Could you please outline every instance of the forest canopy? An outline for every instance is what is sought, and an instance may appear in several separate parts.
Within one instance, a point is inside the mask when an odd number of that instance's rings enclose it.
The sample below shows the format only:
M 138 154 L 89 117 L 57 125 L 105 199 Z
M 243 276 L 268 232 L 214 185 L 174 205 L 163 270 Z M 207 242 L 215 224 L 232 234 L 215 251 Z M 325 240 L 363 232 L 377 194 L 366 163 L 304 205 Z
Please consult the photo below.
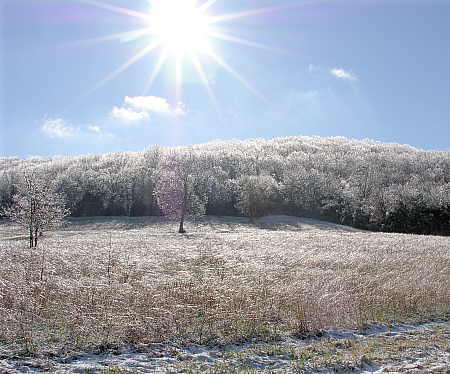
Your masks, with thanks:
M 41 177 L 54 181 L 57 193 L 62 195 L 73 216 L 153 216 L 162 214 L 156 192 L 165 173 L 163 164 L 176 153 L 178 160 L 190 160 L 195 166 L 190 165 L 184 186 L 192 211 L 210 215 L 245 215 L 251 217 L 270 214 L 285 214 L 323 219 L 360 228 L 379 231 L 445 235 L 450 235 L 450 151 L 424 151 L 409 146 L 364 140 L 351 140 L 341 137 L 286 137 L 269 140 L 255 139 L 244 141 L 219 141 L 186 147 L 151 147 L 139 152 L 125 152 L 67 157 L 0 158 L 0 211 L 11 206 L 21 175 L 28 170 L 38 172 Z

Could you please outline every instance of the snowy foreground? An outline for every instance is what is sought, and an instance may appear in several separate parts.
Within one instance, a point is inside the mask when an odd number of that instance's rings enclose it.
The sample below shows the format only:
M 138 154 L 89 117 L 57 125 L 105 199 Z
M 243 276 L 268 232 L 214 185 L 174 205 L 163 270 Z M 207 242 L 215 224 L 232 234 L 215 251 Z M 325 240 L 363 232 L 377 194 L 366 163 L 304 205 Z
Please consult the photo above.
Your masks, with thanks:
M 416 325 L 374 325 L 360 332 L 345 330 L 334 330 L 326 332 L 320 337 L 310 337 L 303 339 L 289 339 L 273 343 L 234 345 L 218 348 L 210 348 L 199 346 L 189 346 L 183 347 L 167 344 L 152 344 L 140 346 L 133 350 L 124 349 L 102 354 L 76 354 L 65 357 L 37 358 L 0 356 L 0 373 L 25 373 L 42 372 L 63 373 L 99 373 L 110 374 L 133 373 L 224 373 L 240 373 L 244 374 L 261 373 L 449 373 L 450 369 L 450 324 L 447 320 Z
M 176 234 L 176 225 L 156 218 L 101 218 L 71 219 L 64 229 L 44 235 L 37 249 L 29 250 L 26 236 L 20 228 L 6 223 L 0 223 L 0 374 L 33 372 L 122 374 L 127 373 L 241 373 L 374 372 L 449 373 L 449 297 L 450 237 L 374 233 L 314 220 L 272 215 L 251 223 L 246 218 L 226 217 L 205 217 L 186 223 L 187 235 Z

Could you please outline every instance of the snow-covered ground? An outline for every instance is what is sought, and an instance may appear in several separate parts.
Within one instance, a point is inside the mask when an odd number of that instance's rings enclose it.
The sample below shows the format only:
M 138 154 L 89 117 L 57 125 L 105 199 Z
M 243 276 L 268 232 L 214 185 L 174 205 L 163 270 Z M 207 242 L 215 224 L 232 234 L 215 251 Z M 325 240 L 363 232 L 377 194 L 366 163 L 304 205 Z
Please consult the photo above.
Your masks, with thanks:
M 106 373 L 110 374 L 129 373 L 243 373 L 335 373 L 448 373 L 450 369 L 450 324 L 447 320 L 416 325 L 374 325 L 363 331 L 339 330 L 324 332 L 322 336 L 302 339 L 288 339 L 271 343 L 234 345 L 222 347 L 182 346 L 170 344 L 151 344 L 138 346 L 134 349 L 124 349 L 101 354 L 74 354 L 70 356 L 52 357 L 21 357 L 4 355 L 0 356 L 0 372 L 9 374 L 41 372 L 64 373 Z

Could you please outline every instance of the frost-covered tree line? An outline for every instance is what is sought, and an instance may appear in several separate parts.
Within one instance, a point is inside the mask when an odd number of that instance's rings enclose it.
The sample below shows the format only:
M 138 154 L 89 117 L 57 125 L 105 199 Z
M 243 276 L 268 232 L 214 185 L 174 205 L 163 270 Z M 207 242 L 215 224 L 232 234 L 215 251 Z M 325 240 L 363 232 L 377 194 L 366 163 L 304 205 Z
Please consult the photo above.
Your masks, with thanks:
M 0 206 L 5 210 L 12 205 L 23 170 L 31 168 L 43 178 L 51 180 L 57 193 L 63 195 L 72 216 L 125 216 L 164 215 L 175 216 L 180 220 L 180 231 L 184 231 L 183 222 L 185 216 L 191 214 L 230 215 L 244 215 L 252 218 L 269 214 L 285 214 L 318 218 L 374 230 L 450 235 L 450 153 L 445 151 L 425 151 L 407 146 L 370 141 L 360 141 L 343 138 L 301 137 L 287 137 L 270 140 L 220 141 L 195 146 L 170 148 L 152 147 L 140 152 L 127 152 L 71 157 L 31 158 L 0 158 Z

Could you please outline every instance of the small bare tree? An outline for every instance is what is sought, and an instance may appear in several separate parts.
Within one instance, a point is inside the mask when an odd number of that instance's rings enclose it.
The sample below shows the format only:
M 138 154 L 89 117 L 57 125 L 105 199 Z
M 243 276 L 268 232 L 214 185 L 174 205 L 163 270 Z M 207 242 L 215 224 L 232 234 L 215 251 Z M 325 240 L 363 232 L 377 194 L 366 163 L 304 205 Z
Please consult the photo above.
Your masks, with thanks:
M 69 210 L 65 206 L 63 196 L 55 191 L 54 183 L 41 177 L 36 171 L 26 171 L 21 175 L 21 180 L 16 186 L 17 192 L 12 198 L 12 206 L 4 211 L 3 214 L 12 221 L 25 228 L 29 231 L 29 239 L 30 249 L 37 246 L 39 236 L 46 230 L 57 227 L 61 224 L 64 217 L 70 214 Z

